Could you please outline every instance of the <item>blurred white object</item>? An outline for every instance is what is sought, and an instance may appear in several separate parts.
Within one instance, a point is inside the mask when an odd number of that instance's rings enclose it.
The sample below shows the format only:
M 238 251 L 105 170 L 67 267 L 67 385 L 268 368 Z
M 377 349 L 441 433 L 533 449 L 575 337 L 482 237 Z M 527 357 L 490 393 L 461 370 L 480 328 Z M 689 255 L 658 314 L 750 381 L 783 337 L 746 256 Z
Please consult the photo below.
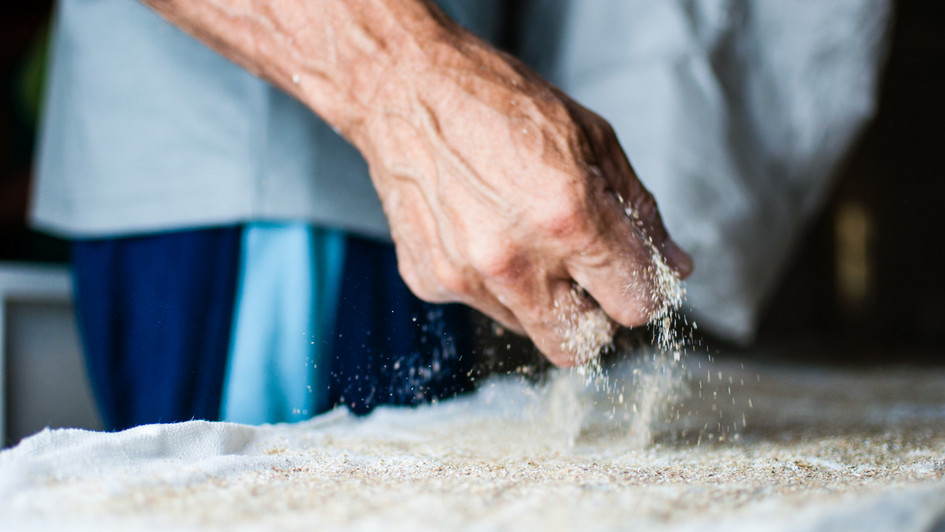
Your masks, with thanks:
M 81 356 L 72 306 L 72 282 L 67 268 L 59 266 L 13 263 L 0 263 L 0 448 L 4 445 L 9 437 L 12 443 L 45 427 L 80 427 L 98 429 L 102 426 L 93 404 Z
M 696 319 L 724 337 L 744 343 L 752 340 L 766 298 L 770 295 L 805 224 L 824 200 L 837 166 L 874 113 L 891 12 L 888 0 L 665 0 L 597 0 L 593 2 L 535 0 L 526 14 L 524 58 L 575 98 L 612 122 L 641 179 L 656 197 L 668 229 L 678 243 L 695 257 L 695 271 L 688 283 L 688 300 Z

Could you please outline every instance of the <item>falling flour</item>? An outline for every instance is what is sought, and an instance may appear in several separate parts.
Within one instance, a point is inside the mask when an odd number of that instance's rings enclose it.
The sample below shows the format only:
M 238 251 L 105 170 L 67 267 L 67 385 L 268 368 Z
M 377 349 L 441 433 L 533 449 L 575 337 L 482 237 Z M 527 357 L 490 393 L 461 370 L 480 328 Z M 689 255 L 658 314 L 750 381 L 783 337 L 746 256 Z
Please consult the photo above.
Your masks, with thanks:
M 570 353 L 578 363 L 574 369 L 553 371 L 548 380 L 547 389 L 551 423 L 573 443 L 588 426 L 590 413 L 596 405 L 610 405 L 610 421 L 619 426 L 626 426 L 626 437 L 640 447 L 651 443 L 654 427 L 671 416 L 680 416 L 675 404 L 687 395 L 681 358 L 686 346 L 682 336 L 675 334 L 681 320 L 680 308 L 685 298 L 685 289 L 678 274 L 666 262 L 633 207 L 618 194 L 617 198 L 649 253 L 650 263 L 640 271 L 631 273 L 631 281 L 622 289 L 627 293 L 646 293 L 650 309 L 648 320 L 653 332 L 652 346 L 617 346 L 614 342 L 615 324 L 600 307 L 558 315 L 563 339 L 562 347 Z M 635 355 L 629 374 L 616 372 L 602 364 L 602 355 L 613 350 L 623 351 L 622 356 Z M 556 304 L 557 309 L 572 308 L 584 309 L 588 296 L 580 287 L 574 286 L 568 295 L 571 301 Z

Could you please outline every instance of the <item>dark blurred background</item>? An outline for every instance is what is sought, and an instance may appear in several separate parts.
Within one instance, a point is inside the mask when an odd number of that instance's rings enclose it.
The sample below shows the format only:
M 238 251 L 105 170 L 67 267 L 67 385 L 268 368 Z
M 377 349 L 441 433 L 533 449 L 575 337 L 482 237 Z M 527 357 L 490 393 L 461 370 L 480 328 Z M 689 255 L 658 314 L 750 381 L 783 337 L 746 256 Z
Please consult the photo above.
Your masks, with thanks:
M 754 349 L 768 356 L 843 364 L 894 360 L 921 363 L 945 363 L 939 337 L 945 317 L 945 289 L 938 260 L 944 225 L 937 216 L 945 212 L 945 158 L 942 154 L 945 86 L 945 2 L 938 0 L 898 0 L 890 56 L 885 73 L 878 116 L 849 158 L 827 206 L 811 225 L 767 311 Z M 63 262 L 67 251 L 62 242 L 31 232 L 25 223 L 36 115 L 38 109 L 44 51 L 51 1 L 38 1 L 4 4 L 0 35 L 0 260 Z
M 52 1 L 32 0 L 28 2 L 4 3 L 0 20 L 0 260 L 65 261 L 66 253 L 63 243 L 28 230 L 25 223 L 37 114 L 39 109 L 50 14 Z
M 890 54 L 882 84 L 878 115 L 849 157 L 826 209 L 813 221 L 762 323 L 757 346 L 793 358 L 821 359 L 827 355 L 834 362 L 883 361 L 895 356 L 897 361 L 945 364 L 945 352 L 940 341 L 945 317 L 945 284 L 941 265 L 945 208 L 945 157 L 943 153 L 945 105 L 945 2 L 934 0 L 897 0 Z

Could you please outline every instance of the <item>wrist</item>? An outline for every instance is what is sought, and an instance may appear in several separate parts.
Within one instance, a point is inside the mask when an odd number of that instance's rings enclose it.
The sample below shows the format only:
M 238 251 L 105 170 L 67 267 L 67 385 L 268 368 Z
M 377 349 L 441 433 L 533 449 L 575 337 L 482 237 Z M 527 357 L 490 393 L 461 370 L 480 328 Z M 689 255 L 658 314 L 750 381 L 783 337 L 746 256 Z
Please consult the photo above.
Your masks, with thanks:
M 461 51 L 474 37 L 445 16 L 436 5 L 427 0 L 368 0 L 368 4 L 377 3 L 384 7 L 372 22 L 380 34 L 381 45 L 364 55 L 368 59 L 360 64 L 353 64 L 350 78 L 356 82 L 350 87 L 351 108 L 356 114 L 344 125 L 338 125 L 341 132 L 361 150 L 370 149 L 375 136 L 384 135 L 384 124 L 393 119 L 405 120 L 417 127 L 421 118 L 419 111 L 431 99 L 437 99 L 450 73 L 464 68 Z
M 284 39 L 291 47 L 275 67 L 278 71 L 277 84 L 312 109 L 361 150 L 370 142 L 371 123 L 388 113 L 408 113 L 411 99 L 422 89 L 414 81 L 429 71 L 434 61 L 430 51 L 451 39 L 446 34 L 462 30 L 450 21 L 428 0 L 345 0 L 341 23 L 333 28 L 337 40 L 306 42 L 304 38 Z
M 363 115 L 353 130 L 344 133 L 367 156 L 389 137 L 391 128 L 409 127 L 422 134 L 431 127 L 436 131 L 426 131 L 437 136 L 445 134 L 448 129 L 461 129 L 472 133 L 477 119 L 485 117 L 479 112 L 463 113 L 477 102 L 484 108 L 499 111 L 495 118 L 507 118 L 512 107 L 545 91 L 547 85 L 515 59 L 496 50 L 489 44 L 448 19 L 433 6 L 424 14 L 399 21 L 389 48 L 395 51 L 388 59 L 375 62 L 374 83 L 361 91 Z M 456 123 L 462 115 L 463 123 Z

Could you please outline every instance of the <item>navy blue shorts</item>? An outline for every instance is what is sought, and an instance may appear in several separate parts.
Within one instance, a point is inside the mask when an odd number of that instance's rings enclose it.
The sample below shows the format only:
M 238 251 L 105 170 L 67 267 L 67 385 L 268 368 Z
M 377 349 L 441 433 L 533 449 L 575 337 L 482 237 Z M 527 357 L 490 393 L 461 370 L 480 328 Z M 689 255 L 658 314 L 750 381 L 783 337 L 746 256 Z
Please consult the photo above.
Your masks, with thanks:
M 235 226 L 128 238 L 73 241 L 72 250 L 77 316 L 91 382 L 107 430 L 118 430 L 147 423 L 218 419 L 236 292 L 242 227 Z M 468 310 L 458 305 L 428 305 L 411 294 L 399 276 L 393 246 L 348 236 L 344 270 L 330 358 L 329 406 L 341 404 L 362 415 L 383 404 L 411 405 L 455 395 L 473 389 L 474 348 Z

